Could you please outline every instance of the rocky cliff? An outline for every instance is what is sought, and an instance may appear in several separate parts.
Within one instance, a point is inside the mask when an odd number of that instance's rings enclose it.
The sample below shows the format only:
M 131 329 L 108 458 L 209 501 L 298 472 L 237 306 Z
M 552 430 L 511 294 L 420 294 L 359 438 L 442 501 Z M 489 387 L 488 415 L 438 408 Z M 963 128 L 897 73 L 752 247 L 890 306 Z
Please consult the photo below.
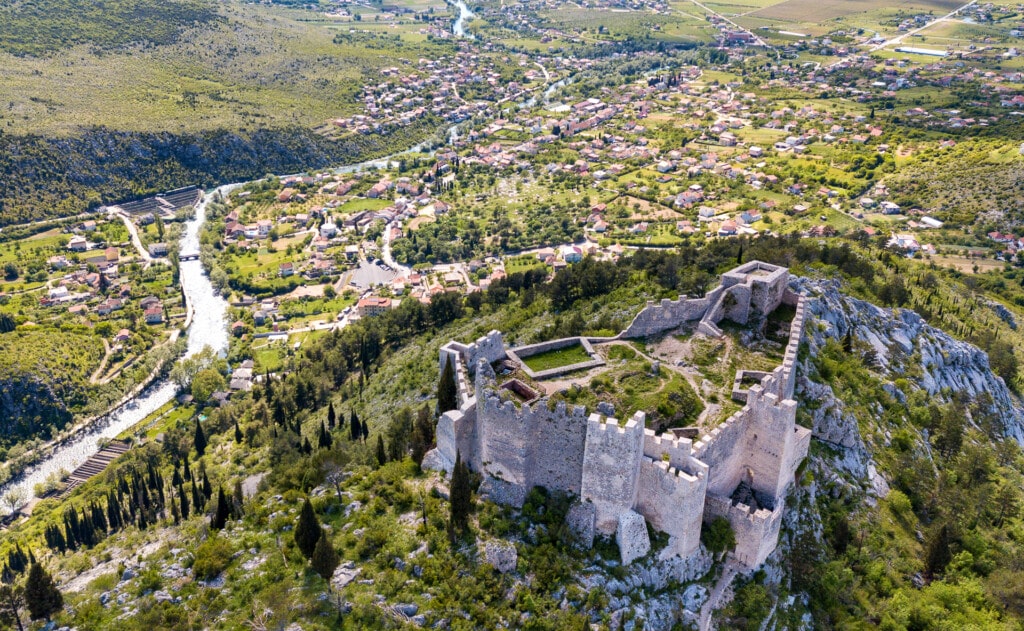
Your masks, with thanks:
M 818 356 L 828 339 L 843 340 L 849 332 L 852 340 L 869 345 L 874 354 L 874 368 L 880 377 L 891 382 L 901 378 L 922 389 L 934 400 L 944 403 L 959 395 L 975 401 L 984 393 L 992 398 L 988 412 L 998 419 L 1005 435 L 1024 445 L 1024 412 L 1019 401 L 990 367 L 987 354 L 975 346 L 959 340 L 928 324 L 916 313 L 910 310 L 883 308 L 843 294 L 836 281 L 815 281 L 803 278 L 794 281 L 793 288 L 811 295 L 808 307 L 811 319 L 804 335 L 810 351 L 806 356 Z M 839 444 L 856 442 L 846 428 L 818 422 L 833 414 L 826 411 L 815 417 L 815 435 Z M 803 393 L 808 400 L 821 399 L 820 386 L 808 382 L 804 370 Z M 902 402 L 908 395 L 892 382 L 885 385 L 890 394 Z

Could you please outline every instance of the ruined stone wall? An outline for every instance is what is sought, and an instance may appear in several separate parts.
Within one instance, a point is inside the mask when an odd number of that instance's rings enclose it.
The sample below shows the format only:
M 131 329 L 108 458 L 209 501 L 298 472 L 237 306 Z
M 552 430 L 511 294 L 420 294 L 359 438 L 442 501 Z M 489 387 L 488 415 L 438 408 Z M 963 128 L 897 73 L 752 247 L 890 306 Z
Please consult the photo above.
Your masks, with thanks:
M 506 357 L 502 335 L 499 331 L 493 330 L 486 335 L 479 338 L 472 344 L 464 344 L 452 340 L 440 348 L 439 371 L 443 371 L 446 357 L 450 357 L 456 360 L 456 364 L 462 363 L 467 370 L 474 370 L 479 360 L 484 358 L 489 364 L 498 361 Z
M 722 516 L 731 524 L 736 540 L 736 546 L 731 555 L 749 568 L 758 567 L 777 546 L 784 509 L 781 503 L 773 510 L 761 509 L 753 511 L 746 505 L 739 503 L 734 504 L 725 498 L 709 495 L 705 501 L 705 522 L 709 523 L 716 517 Z
M 741 450 L 736 447 L 743 445 L 749 423 L 748 406 L 733 414 L 725 422 L 714 428 L 698 442 L 694 443 L 694 456 L 709 467 L 708 493 L 727 496 L 736 488 L 742 478 L 743 472 Z
M 524 413 L 530 416 L 529 487 L 542 486 L 548 489 L 567 491 L 580 496 L 583 473 L 583 462 L 587 429 L 587 411 L 582 405 L 567 409 L 564 402 L 558 402 L 553 410 L 548 410 L 547 399 L 543 399 L 528 410 L 524 407 Z
M 615 531 L 619 516 L 623 511 L 631 510 L 635 502 L 643 445 L 644 413 L 638 412 L 621 427 L 617 419 L 611 418 L 604 419 L 597 414 L 591 414 L 587 422 L 587 427 L 581 485 L 581 499 L 593 501 L 596 511 L 595 527 L 602 533 L 610 534 Z
M 792 479 L 791 474 L 787 476 L 788 464 L 794 456 L 794 440 L 796 436 L 795 418 L 796 402 L 792 400 L 779 401 L 775 394 L 763 392 L 760 386 L 755 385 L 749 391 L 747 411 L 749 417 L 747 430 L 740 444 L 735 445 L 734 450 L 740 454 L 741 465 L 752 472 L 754 489 L 776 498 L 780 497 L 784 489 Z
M 585 337 L 572 337 L 553 340 L 507 350 L 506 355 L 514 361 L 520 364 L 520 368 L 529 376 L 534 379 L 545 379 L 576 370 L 588 369 L 604 365 L 604 361 Z M 589 356 L 590 360 L 534 372 L 523 360 L 532 356 L 573 346 L 579 344 Z
M 795 305 L 795 313 L 791 324 L 789 338 L 781 366 L 784 372 L 784 385 L 780 397 L 786 399 L 791 399 L 794 393 L 797 357 L 806 322 L 807 308 L 807 296 L 797 295 Z
M 627 329 L 622 333 L 621 337 L 628 338 L 646 337 L 674 329 L 686 322 L 700 320 L 723 291 L 721 287 L 717 287 L 703 298 L 692 299 L 681 296 L 676 302 L 664 298 L 658 305 L 652 301 L 637 315 Z
M 751 300 L 753 293 L 752 287 L 745 285 L 737 285 L 729 288 L 723 301 L 723 309 L 722 316 L 740 324 L 746 324 L 751 314 Z
M 530 435 L 530 416 L 522 413 L 513 401 L 503 401 L 493 392 L 482 392 L 477 404 L 477 419 L 479 442 L 480 472 L 527 490 L 529 481 L 528 468 L 529 458 L 528 447 Z
M 654 528 L 670 535 L 669 545 L 662 555 L 667 556 L 676 555 L 685 557 L 697 550 L 699 545 L 707 483 L 706 466 L 695 476 L 670 466 L 669 461 L 644 457 L 641 463 L 635 509 L 647 519 Z

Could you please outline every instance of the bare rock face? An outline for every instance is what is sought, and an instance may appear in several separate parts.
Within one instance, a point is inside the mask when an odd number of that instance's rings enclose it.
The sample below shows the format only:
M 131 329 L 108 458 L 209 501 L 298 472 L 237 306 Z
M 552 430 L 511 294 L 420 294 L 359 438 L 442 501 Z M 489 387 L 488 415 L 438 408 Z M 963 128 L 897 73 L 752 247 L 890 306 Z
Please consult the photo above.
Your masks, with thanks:
M 515 571 L 518 559 L 518 555 L 515 546 L 507 542 L 496 540 L 491 540 L 486 543 L 484 547 L 484 553 L 486 561 L 501 573 L 507 573 Z
M 566 524 L 576 541 L 578 547 L 588 550 L 592 548 L 595 534 L 595 526 L 596 508 L 591 502 L 573 502 L 566 517 Z
M 618 526 L 616 530 L 616 541 L 619 547 L 622 565 L 627 565 L 636 559 L 644 556 L 650 551 L 651 545 L 644 517 L 634 511 L 630 510 L 620 513 L 618 520 Z
M 871 347 L 875 354 L 877 370 L 881 375 L 893 379 L 908 377 L 931 396 L 944 402 L 945 393 L 962 394 L 974 399 L 980 396 L 990 397 L 991 401 L 988 412 L 998 419 L 1006 436 L 1024 445 L 1024 414 L 1001 378 L 992 372 L 987 354 L 977 347 L 954 338 L 944 332 L 929 325 L 916 313 L 910 310 L 885 308 L 842 294 L 837 280 L 792 279 L 791 288 L 809 295 L 808 308 L 810 318 L 805 335 L 813 357 L 829 339 L 840 340 L 850 333 L 852 338 Z M 839 425 L 832 423 L 831 430 L 846 433 Z M 906 393 L 891 391 L 898 400 Z M 814 431 L 820 433 L 817 422 Z

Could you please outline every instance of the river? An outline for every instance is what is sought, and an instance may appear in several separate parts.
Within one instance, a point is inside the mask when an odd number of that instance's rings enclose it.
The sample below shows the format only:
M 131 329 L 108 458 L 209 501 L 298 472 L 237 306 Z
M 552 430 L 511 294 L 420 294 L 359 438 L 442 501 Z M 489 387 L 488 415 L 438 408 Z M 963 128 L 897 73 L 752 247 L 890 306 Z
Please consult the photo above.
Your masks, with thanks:
M 65 443 L 57 447 L 52 454 L 27 469 L 19 479 L 0 488 L 0 495 L 13 491 L 22 492 L 26 498 L 34 497 L 34 487 L 43 482 L 53 473 L 63 470 L 71 472 L 99 450 L 98 443 L 115 437 L 141 421 L 174 398 L 177 386 L 165 378 L 152 384 L 139 395 L 100 419 Z M 215 292 L 199 260 L 180 262 L 180 273 L 182 286 L 194 310 L 193 320 L 187 332 L 187 356 L 194 355 L 208 345 L 221 354 L 228 350 L 228 336 L 226 315 L 227 302 Z M 199 251 L 199 234 L 206 217 L 205 206 L 219 192 L 225 194 L 244 184 L 229 184 L 221 187 L 206 195 L 197 208 L 195 218 L 188 221 L 180 243 L 180 252 Z M 374 167 L 387 168 L 395 166 L 394 159 L 404 154 L 421 152 L 430 141 L 426 141 L 406 150 L 378 159 L 336 168 L 335 173 L 351 173 Z M 465 23 L 474 16 L 463 0 L 455 0 L 460 12 L 452 27 L 455 35 L 472 39 L 473 35 L 465 33 Z M 453 144 L 457 138 L 458 124 L 449 127 L 446 131 L 447 140 Z
M 459 8 L 459 14 L 453 25 L 453 32 L 456 36 L 474 39 L 474 35 L 466 33 L 465 26 L 466 22 L 475 16 L 469 9 L 463 0 L 457 0 L 453 3 Z
M 173 399 L 177 391 L 176 385 L 163 378 L 153 383 L 137 397 L 126 403 L 61 445 L 48 457 L 31 467 L 16 481 L 0 489 L 3 494 L 13 490 L 23 492 L 26 499 L 34 496 L 34 486 L 45 481 L 50 474 L 64 470 L 73 471 L 98 450 L 98 441 L 110 439 L 130 428 Z M 227 316 L 227 302 L 215 292 L 199 260 L 185 261 L 180 264 L 181 283 L 194 311 L 193 320 L 187 332 L 187 355 L 194 355 L 208 345 L 218 352 L 226 352 L 228 345 Z M 199 250 L 199 234 L 205 218 L 205 206 L 217 192 L 206 195 L 197 208 L 195 218 L 186 223 L 180 249 L 184 252 Z M 226 190 L 231 187 L 223 187 L 217 190 Z

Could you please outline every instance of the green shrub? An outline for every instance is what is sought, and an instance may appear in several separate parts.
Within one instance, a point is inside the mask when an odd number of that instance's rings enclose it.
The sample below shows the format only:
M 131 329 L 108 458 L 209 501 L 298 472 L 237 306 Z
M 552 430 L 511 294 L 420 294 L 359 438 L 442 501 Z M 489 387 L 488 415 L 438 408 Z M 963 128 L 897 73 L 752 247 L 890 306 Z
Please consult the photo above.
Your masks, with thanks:
M 233 551 L 229 542 L 218 536 L 212 536 L 197 548 L 192 568 L 195 577 L 207 580 L 214 578 L 226 569 L 230 562 Z

